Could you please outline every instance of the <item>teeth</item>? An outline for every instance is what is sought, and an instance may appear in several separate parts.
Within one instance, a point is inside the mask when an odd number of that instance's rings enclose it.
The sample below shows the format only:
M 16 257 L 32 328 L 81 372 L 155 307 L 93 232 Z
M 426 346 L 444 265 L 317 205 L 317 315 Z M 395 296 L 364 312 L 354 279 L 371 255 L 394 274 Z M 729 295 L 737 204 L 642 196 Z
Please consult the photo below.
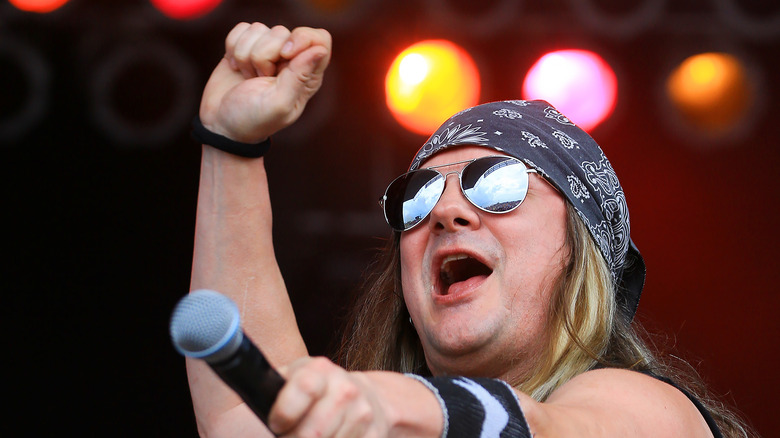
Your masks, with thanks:
M 455 255 L 450 255 L 444 258 L 442 262 L 441 269 L 441 271 L 445 272 L 449 272 L 450 271 L 449 267 L 449 263 L 454 261 L 463 260 L 468 258 L 468 256 L 464 254 L 459 254 Z
M 442 261 L 440 272 L 440 278 L 448 285 L 454 281 L 452 267 L 451 262 L 462 260 L 469 258 L 467 255 L 464 254 L 448 255 Z

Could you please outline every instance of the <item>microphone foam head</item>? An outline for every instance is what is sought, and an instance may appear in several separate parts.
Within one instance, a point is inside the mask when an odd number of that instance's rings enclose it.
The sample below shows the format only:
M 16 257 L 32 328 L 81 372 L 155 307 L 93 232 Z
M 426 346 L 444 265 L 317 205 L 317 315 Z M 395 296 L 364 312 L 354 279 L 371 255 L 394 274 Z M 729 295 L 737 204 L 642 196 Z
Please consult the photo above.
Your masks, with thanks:
M 205 360 L 211 363 L 219 362 L 231 356 L 239 347 L 244 337 L 240 328 L 240 316 L 238 308 L 231 299 L 217 292 L 210 290 L 198 290 L 192 292 L 181 299 L 174 309 L 170 323 L 170 333 L 173 344 L 177 351 L 186 356 Z

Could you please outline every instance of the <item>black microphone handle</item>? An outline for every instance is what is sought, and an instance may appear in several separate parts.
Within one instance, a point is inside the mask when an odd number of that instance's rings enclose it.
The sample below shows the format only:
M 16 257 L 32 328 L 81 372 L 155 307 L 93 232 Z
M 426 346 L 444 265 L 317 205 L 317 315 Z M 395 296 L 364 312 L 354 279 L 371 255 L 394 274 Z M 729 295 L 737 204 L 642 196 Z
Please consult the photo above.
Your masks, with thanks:
M 242 341 L 236 352 L 224 361 L 216 363 L 208 363 L 221 379 L 237 393 L 260 419 L 267 425 L 269 412 L 278 394 L 285 382 L 284 378 L 273 368 L 260 351 L 244 333 Z

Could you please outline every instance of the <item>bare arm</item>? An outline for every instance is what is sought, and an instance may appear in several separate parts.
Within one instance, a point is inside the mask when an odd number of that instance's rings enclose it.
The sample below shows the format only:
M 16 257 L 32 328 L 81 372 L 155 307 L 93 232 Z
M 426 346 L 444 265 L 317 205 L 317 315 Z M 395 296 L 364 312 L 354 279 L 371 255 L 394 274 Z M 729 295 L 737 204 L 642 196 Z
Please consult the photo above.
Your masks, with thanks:
M 272 217 L 264 160 L 236 157 L 204 144 L 203 148 L 196 225 L 191 290 L 204 288 L 213 289 L 229 296 L 238 304 L 242 314 L 243 329 L 263 351 L 273 365 L 280 366 L 307 355 L 275 256 L 272 244 Z M 209 130 L 240 142 L 257 143 L 294 122 L 300 115 L 307 101 L 318 89 L 330 56 L 330 35 L 325 31 L 306 28 L 295 29 L 292 33 L 283 27 L 268 28 L 261 24 L 241 23 L 232 30 L 226 40 L 226 54 L 215 69 L 204 91 L 200 112 L 201 121 Z M 187 369 L 199 432 L 205 436 L 232 436 L 267 433 L 262 425 L 241 400 L 202 363 L 187 359 Z
M 304 358 L 283 371 L 288 380 L 271 412 L 271 426 L 275 431 L 293 436 L 398 436 L 441 437 L 444 418 L 439 403 L 431 391 L 417 380 L 393 372 L 347 372 L 324 359 Z M 626 370 L 604 369 L 584 373 L 561 387 L 544 403 L 537 402 L 526 395 L 516 391 L 524 415 L 533 438 L 549 437 L 712 437 L 702 416 L 686 396 L 668 384 L 642 374 Z M 449 436 L 459 436 L 455 430 L 451 430 Z
M 661 381 L 637 372 L 615 369 L 601 369 L 583 373 L 562 386 L 551 395 L 545 403 L 538 403 L 522 393 L 518 394 L 524 414 L 535 437 L 654 437 L 712 437 L 706 422 L 691 401 L 677 389 Z

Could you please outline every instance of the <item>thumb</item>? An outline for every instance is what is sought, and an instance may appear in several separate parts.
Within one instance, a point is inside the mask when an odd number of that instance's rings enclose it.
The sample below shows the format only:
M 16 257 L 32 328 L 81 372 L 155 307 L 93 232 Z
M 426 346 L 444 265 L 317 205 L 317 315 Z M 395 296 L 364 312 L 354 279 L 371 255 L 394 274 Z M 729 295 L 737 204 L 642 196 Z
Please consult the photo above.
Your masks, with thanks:
M 310 98 L 320 87 L 322 83 L 324 72 L 328 65 L 330 59 L 329 52 L 324 46 L 312 46 L 291 59 L 286 67 L 279 72 L 277 79 L 277 85 L 283 89 L 293 91 L 294 94 L 305 99 Z

